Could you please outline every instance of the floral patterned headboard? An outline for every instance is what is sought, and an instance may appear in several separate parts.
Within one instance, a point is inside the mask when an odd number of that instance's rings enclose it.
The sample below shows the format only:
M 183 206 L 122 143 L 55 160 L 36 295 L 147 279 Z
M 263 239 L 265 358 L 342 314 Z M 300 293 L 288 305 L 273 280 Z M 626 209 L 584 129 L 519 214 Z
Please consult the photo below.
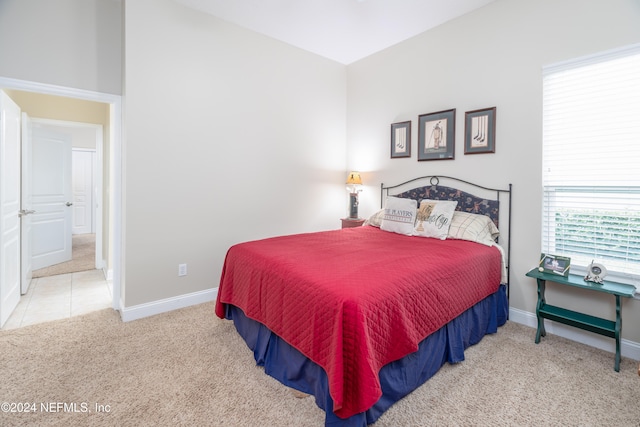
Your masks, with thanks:
M 409 190 L 395 195 L 396 197 L 405 198 L 410 198 L 416 200 L 418 204 L 424 199 L 457 201 L 458 203 L 456 210 L 475 214 L 481 214 L 489 216 L 498 228 L 499 226 L 499 201 L 481 198 L 467 192 L 449 187 L 437 185 L 430 185 Z

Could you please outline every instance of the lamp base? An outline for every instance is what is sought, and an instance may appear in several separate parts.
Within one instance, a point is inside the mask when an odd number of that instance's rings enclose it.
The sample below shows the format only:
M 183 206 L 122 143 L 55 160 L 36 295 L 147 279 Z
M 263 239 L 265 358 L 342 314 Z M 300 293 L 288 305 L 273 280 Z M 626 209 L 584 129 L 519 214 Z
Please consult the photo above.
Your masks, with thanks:
M 349 206 L 349 219 L 358 219 L 358 193 L 350 193 Z

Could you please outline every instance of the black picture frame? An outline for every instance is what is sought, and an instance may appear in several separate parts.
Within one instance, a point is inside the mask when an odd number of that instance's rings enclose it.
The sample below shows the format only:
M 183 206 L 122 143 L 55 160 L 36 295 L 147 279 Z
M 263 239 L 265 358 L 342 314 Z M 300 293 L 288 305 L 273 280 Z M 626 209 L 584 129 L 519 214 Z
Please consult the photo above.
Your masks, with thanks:
M 391 158 L 402 158 L 411 157 L 411 121 L 400 122 L 391 124 Z
M 495 153 L 495 139 L 496 117 L 496 107 L 476 110 L 465 112 L 465 149 L 464 154 Z
M 425 114 L 419 116 L 418 149 L 418 161 L 454 159 L 455 155 L 455 109 L 447 110 Z
M 563 256 L 541 253 L 540 258 L 538 270 L 542 272 L 547 273 L 554 274 L 566 277 L 569 275 L 570 265 L 571 258 Z

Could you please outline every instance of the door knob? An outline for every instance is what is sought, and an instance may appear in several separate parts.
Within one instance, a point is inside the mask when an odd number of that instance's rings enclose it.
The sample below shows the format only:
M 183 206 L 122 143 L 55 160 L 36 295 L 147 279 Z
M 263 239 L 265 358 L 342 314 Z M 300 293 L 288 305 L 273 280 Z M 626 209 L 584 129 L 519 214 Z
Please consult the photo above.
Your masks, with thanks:
M 74 204 L 71 202 L 66 202 L 66 206 L 71 206 Z
M 20 217 L 35 213 L 37 211 L 33 210 L 27 210 L 23 209 L 18 212 L 18 216 Z

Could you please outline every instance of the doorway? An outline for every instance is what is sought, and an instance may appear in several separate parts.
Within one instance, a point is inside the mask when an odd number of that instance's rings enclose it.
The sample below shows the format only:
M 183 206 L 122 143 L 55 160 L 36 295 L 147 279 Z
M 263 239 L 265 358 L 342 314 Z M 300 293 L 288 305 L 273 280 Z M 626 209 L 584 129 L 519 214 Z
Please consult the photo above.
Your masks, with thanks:
M 102 217 L 98 212 L 102 204 L 102 163 L 97 161 L 97 151 L 102 152 L 102 125 L 96 125 L 72 124 L 72 129 L 79 130 L 72 138 L 71 167 L 71 240 L 71 259 L 45 267 L 33 270 L 33 278 L 47 277 L 51 276 L 95 269 L 102 269 Z M 59 126 L 68 126 L 68 122 L 61 122 Z
M 104 125 L 46 119 L 31 117 L 30 122 L 33 127 L 31 152 L 34 159 L 43 157 L 38 155 L 38 147 L 51 145 L 48 139 L 41 140 L 37 135 L 57 135 L 59 140 L 68 140 L 69 146 L 60 157 L 68 158 L 70 165 L 65 166 L 66 162 L 53 162 L 47 156 L 42 167 L 38 168 L 38 163 L 34 160 L 32 186 L 32 209 L 36 211 L 32 216 L 32 238 L 33 248 L 32 257 L 34 278 L 94 269 L 105 269 L 107 263 L 103 256 L 103 238 L 108 228 L 103 225 L 103 215 L 104 207 L 110 204 L 103 200 L 103 129 Z M 62 176 L 59 193 L 65 193 L 57 204 L 51 202 L 56 187 L 48 183 L 57 176 Z M 57 206 L 62 206 L 64 216 L 57 221 L 45 212 L 51 209 L 61 209 Z M 56 169 L 46 172 L 47 167 Z M 45 184 L 37 185 L 44 180 Z M 65 171 L 62 175 L 60 169 Z
M 103 187 L 108 188 L 109 197 L 104 199 L 106 206 L 102 209 L 97 209 L 98 215 L 103 215 L 103 240 L 100 244 L 96 244 L 97 252 L 103 251 L 99 258 L 104 259 L 104 270 L 106 277 L 111 283 L 111 307 L 117 310 L 121 309 L 120 295 L 121 279 L 121 207 L 120 203 L 121 185 L 121 171 L 120 167 L 121 151 L 121 100 L 120 96 L 85 91 L 80 89 L 66 88 L 0 77 L 0 88 L 12 93 L 19 92 L 26 92 L 32 95 L 52 96 L 60 100 L 61 105 L 55 108 L 64 108 L 65 102 L 81 100 L 102 104 L 107 111 L 106 134 L 108 138 L 103 151 L 96 149 L 96 156 L 103 156 L 101 162 L 109 173 L 103 175 L 109 178 Z M 39 113 L 33 116 L 41 116 Z

